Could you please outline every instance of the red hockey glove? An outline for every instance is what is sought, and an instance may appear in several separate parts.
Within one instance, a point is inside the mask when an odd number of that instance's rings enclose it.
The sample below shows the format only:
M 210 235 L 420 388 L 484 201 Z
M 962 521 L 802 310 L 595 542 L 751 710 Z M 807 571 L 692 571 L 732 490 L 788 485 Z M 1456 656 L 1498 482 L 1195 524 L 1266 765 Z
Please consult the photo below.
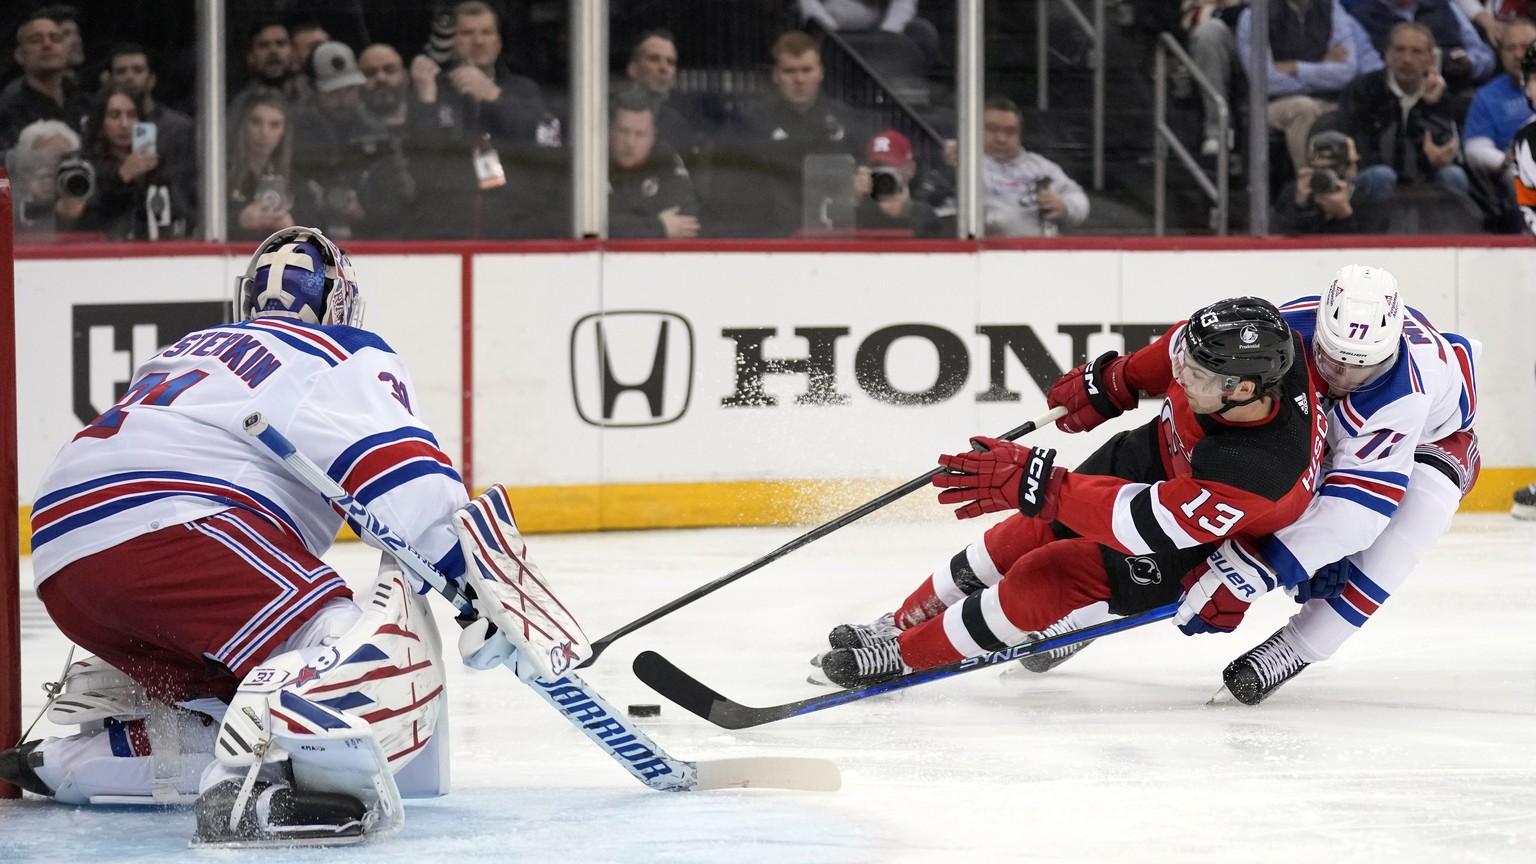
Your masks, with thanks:
M 955 512 L 958 519 L 972 518 L 987 513 L 1016 509 L 1030 517 L 1049 520 L 1055 517 L 1061 483 L 1068 471 L 1052 466 L 1056 450 L 1024 447 L 1007 441 L 977 436 L 972 442 L 987 449 L 983 451 L 939 456 L 939 464 L 950 471 L 933 476 L 932 485 L 946 490 L 937 496 L 941 504 L 967 503 Z
M 1238 626 L 1252 602 L 1278 585 L 1275 574 L 1251 548 L 1238 541 L 1228 540 L 1215 550 L 1208 559 L 1183 578 L 1186 593 L 1175 616 L 1175 622 L 1186 635 L 1217 632 L 1231 632 Z
M 1056 421 L 1057 427 L 1066 433 L 1088 431 L 1136 406 L 1138 397 L 1125 380 L 1125 369 L 1129 358 L 1120 356 L 1115 352 L 1108 352 L 1089 363 L 1075 368 L 1064 375 L 1047 392 L 1047 405 L 1052 408 L 1063 406 L 1067 408 L 1068 413 Z

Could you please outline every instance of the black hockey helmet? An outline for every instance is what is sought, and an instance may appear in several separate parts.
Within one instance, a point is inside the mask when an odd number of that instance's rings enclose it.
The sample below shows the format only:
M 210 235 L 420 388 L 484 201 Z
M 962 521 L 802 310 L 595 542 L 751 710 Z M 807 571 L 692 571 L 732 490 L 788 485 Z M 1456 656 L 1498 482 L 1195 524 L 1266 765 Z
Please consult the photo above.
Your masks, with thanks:
M 1189 356 L 1203 368 L 1219 375 L 1256 381 L 1261 393 L 1280 384 L 1294 362 L 1295 354 L 1291 329 L 1273 304 L 1258 297 L 1239 297 L 1218 301 L 1191 314 L 1184 336 L 1184 346 Z

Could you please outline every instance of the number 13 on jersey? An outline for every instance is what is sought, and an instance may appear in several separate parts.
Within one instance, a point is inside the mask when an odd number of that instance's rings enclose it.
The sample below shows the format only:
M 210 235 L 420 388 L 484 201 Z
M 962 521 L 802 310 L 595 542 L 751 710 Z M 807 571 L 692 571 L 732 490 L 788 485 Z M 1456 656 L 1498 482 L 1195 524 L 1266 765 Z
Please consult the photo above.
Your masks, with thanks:
M 1201 528 L 1217 537 L 1224 537 L 1238 521 L 1245 517 L 1245 512 L 1224 502 L 1211 502 L 1212 492 L 1202 489 L 1196 497 L 1180 505 L 1180 509 L 1187 518 L 1192 520 Z

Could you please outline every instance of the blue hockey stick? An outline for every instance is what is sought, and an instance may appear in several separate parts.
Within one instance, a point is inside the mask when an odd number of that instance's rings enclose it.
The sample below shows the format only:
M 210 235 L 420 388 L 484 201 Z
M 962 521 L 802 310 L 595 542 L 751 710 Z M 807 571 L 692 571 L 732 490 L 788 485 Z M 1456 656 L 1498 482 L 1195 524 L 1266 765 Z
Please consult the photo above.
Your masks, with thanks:
M 1181 604 L 1175 602 L 1137 614 L 979 656 L 909 673 L 880 683 L 767 707 L 751 707 L 731 700 L 686 673 L 657 653 L 649 651 L 636 655 L 632 669 L 640 680 L 662 695 L 694 714 L 728 730 L 747 728 L 818 711 L 877 695 L 1007 663 L 1027 656 L 1074 644 L 1173 617 Z
M 573 672 L 554 680 L 517 676 L 586 735 L 589 739 L 649 788 L 667 791 L 679 791 L 748 786 L 832 791 L 840 786 L 839 772 L 833 763 L 819 759 L 784 757 L 749 758 L 691 762 L 670 757 L 651 739 Z M 257 412 L 248 416 L 243 423 L 246 433 L 259 442 L 298 479 L 336 505 L 356 525 L 388 550 L 405 568 L 449 599 L 462 614 L 457 621 L 465 627 L 476 614 L 461 590 L 397 532 L 378 519 Z M 504 664 L 517 674 L 516 654 Z

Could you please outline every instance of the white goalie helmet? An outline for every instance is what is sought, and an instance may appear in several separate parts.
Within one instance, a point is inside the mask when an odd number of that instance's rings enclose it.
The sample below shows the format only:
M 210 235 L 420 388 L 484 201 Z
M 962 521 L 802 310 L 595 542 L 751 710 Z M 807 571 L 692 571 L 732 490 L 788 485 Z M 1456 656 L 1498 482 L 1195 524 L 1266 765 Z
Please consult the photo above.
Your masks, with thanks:
M 1348 265 L 1339 270 L 1319 303 L 1317 324 L 1313 339 L 1313 355 L 1319 372 L 1334 393 L 1349 393 L 1367 385 L 1391 368 L 1400 346 L 1403 329 L 1403 309 L 1396 280 L 1391 273 L 1381 268 L 1362 265 Z
M 242 276 L 237 279 L 235 298 L 235 319 L 241 321 L 264 317 L 288 318 L 312 324 L 361 326 L 364 304 L 351 263 L 346 254 L 316 228 L 294 226 L 277 231 L 259 245 Z

